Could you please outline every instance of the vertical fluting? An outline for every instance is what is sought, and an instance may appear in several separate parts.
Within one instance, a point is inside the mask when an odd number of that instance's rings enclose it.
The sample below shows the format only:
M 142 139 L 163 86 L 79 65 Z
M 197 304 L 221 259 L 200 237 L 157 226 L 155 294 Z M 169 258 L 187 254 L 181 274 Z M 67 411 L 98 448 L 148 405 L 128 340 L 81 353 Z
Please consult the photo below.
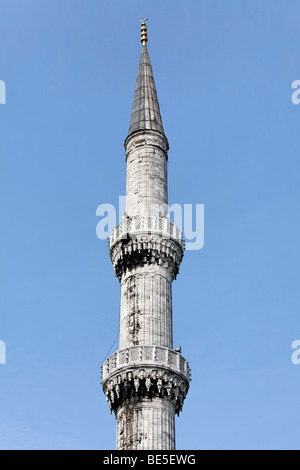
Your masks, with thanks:
M 128 404 L 119 409 L 116 415 L 117 423 L 117 450 L 175 450 L 175 412 L 174 405 L 165 398 L 155 398 L 151 401 L 145 399 L 133 401 L 130 405 Z
M 120 349 L 140 345 L 155 345 L 169 348 L 173 348 L 172 327 L 172 293 L 171 278 L 169 272 L 163 267 L 154 265 L 142 267 L 138 266 L 130 272 L 123 276 L 121 283 L 120 331 Z
M 148 136 L 144 133 L 139 134 L 132 138 L 131 146 L 127 158 L 126 198 L 126 209 L 128 217 L 151 215 L 161 217 L 166 217 L 168 213 L 167 164 L 167 155 L 165 149 L 160 147 L 164 144 L 161 137 L 156 146 L 154 144 L 153 134 Z

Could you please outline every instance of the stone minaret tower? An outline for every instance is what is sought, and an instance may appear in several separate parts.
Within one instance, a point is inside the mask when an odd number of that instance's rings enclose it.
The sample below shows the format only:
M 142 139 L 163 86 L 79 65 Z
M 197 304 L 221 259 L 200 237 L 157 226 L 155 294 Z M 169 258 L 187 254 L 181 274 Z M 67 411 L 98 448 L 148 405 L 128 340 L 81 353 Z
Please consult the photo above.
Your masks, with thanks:
M 180 412 L 189 387 L 190 373 L 188 364 L 178 350 L 173 350 L 172 313 L 172 282 L 178 273 L 184 250 L 184 244 L 181 231 L 168 218 L 167 165 L 169 144 L 165 135 L 147 46 L 147 30 L 146 21 L 142 21 L 141 36 L 142 48 L 128 136 L 125 142 L 127 169 L 126 212 L 124 220 L 114 229 L 110 237 L 110 254 L 116 275 L 121 283 L 120 338 L 119 350 L 105 361 L 102 368 L 102 384 L 111 412 L 114 411 L 117 421 L 117 450 L 175 450 L 175 414 Z

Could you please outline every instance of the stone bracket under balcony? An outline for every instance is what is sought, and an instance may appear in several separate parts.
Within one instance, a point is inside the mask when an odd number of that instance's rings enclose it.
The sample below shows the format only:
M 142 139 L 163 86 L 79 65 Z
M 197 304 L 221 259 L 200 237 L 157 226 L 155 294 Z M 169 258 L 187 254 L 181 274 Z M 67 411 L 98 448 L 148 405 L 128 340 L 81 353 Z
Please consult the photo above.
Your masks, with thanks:
M 110 237 L 110 255 L 114 268 L 116 276 L 121 280 L 122 275 L 131 269 L 137 266 L 143 266 L 146 264 L 164 264 L 169 271 L 173 279 L 177 276 L 184 252 L 184 243 L 181 232 L 176 225 L 172 223 L 167 219 L 163 219 L 155 217 L 136 217 L 136 218 L 124 220 L 120 225 L 115 228 Z
M 174 403 L 176 413 L 178 414 L 182 409 L 183 403 L 189 388 L 191 378 L 188 363 L 179 353 L 170 349 L 156 346 L 138 346 L 118 351 L 105 361 L 102 368 L 102 384 L 105 395 L 110 407 L 110 412 L 115 411 L 123 405 L 125 401 L 135 397 L 141 398 L 146 396 L 150 399 L 155 396 L 165 397 Z

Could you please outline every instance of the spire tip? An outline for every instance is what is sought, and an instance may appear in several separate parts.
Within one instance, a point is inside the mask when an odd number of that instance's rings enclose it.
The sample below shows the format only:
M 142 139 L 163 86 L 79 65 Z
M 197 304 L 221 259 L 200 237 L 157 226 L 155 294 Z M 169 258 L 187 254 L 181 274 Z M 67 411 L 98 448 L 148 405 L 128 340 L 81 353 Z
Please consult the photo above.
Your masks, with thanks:
M 147 41 L 148 43 L 147 30 L 147 18 L 145 18 L 140 20 L 141 24 L 141 41 L 143 45 L 146 45 Z

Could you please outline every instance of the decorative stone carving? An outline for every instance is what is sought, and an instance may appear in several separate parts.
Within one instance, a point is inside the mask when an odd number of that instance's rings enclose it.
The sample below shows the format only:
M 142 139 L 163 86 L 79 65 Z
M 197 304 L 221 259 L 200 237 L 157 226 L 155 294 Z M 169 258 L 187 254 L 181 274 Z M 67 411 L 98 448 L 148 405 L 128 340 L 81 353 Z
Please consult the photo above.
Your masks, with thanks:
M 128 232 L 125 236 L 119 237 L 110 248 L 110 254 L 116 275 L 120 281 L 122 276 L 129 268 L 137 266 L 142 266 L 148 264 L 156 264 L 160 265 L 164 264 L 171 274 L 173 280 L 179 272 L 179 267 L 183 257 L 183 244 L 172 238 L 167 238 L 163 235 L 147 234 Z
M 189 365 L 185 358 L 179 353 L 164 347 L 159 347 L 155 345 L 143 345 L 141 346 L 137 346 L 124 349 L 116 352 L 108 358 L 107 358 L 102 367 L 102 378 L 103 382 L 109 380 L 110 376 L 118 370 L 122 370 L 126 366 L 130 367 L 138 365 L 150 365 L 154 367 L 162 365 L 168 369 L 171 369 L 180 374 L 188 380 L 190 380 L 190 372 Z
M 122 372 L 117 370 L 106 379 L 102 384 L 106 399 L 109 404 L 110 412 L 116 412 L 124 403 L 132 398 L 139 397 L 139 400 L 147 396 L 150 400 L 154 397 L 164 397 L 173 402 L 175 407 L 175 411 L 178 415 L 182 411 L 183 403 L 189 388 L 189 379 L 178 373 L 163 366 L 151 366 L 138 366 L 126 369 Z

